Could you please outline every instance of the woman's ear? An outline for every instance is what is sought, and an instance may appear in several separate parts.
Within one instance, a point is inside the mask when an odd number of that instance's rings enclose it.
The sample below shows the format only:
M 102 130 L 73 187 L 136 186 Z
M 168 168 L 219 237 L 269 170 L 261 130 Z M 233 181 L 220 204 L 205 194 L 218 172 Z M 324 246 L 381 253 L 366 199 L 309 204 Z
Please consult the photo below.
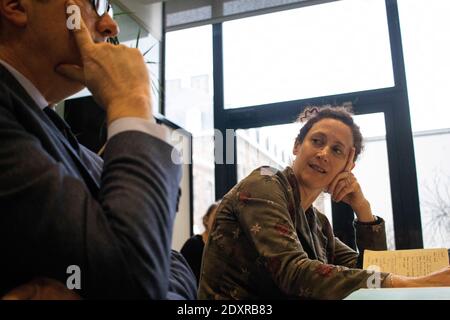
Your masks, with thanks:
M 301 143 L 300 143 L 296 141 L 293 148 L 293 155 L 297 155 L 299 152 L 299 148 L 300 150 Z
M 0 0 L 0 14 L 2 17 L 2 19 L 7 21 L 11 24 L 17 27 L 22 27 L 26 26 L 28 18 L 27 13 L 26 6 L 24 6 L 24 0 Z

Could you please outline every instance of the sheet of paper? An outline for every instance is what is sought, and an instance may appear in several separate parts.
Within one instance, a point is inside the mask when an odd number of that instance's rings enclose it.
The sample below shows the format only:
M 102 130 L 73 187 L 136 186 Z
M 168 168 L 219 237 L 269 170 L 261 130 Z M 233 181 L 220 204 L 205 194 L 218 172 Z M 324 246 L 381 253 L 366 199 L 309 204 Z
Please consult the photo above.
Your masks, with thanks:
M 449 265 L 449 257 L 447 249 L 416 249 L 412 250 L 379 251 L 364 250 L 364 254 L 363 269 L 375 269 L 371 266 L 377 266 L 377 271 L 386 272 L 407 276 L 423 276 L 443 268 Z

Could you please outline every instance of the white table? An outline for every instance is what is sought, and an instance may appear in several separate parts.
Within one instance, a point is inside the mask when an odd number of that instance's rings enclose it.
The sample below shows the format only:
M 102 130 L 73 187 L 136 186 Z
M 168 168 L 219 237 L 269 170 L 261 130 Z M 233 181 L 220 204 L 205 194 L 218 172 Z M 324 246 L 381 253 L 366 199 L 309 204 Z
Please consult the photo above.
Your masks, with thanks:
M 354 292 L 343 300 L 450 300 L 450 287 L 427 287 L 425 288 L 391 288 L 369 289 L 361 289 Z

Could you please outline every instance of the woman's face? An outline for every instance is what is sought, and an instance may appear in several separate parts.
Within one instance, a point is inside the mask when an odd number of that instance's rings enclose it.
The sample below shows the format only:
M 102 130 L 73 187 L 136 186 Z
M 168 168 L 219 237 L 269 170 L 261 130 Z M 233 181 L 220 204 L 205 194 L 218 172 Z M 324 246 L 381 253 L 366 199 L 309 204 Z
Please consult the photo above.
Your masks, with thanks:
M 305 187 L 312 189 L 326 189 L 336 176 L 344 170 L 346 164 L 353 145 L 353 139 L 351 129 L 341 121 L 333 119 L 323 119 L 314 124 L 309 131 L 302 143 L 295 146 L 293 152 L 296 157 L 293 166 L 294 172 L 300 184 Z

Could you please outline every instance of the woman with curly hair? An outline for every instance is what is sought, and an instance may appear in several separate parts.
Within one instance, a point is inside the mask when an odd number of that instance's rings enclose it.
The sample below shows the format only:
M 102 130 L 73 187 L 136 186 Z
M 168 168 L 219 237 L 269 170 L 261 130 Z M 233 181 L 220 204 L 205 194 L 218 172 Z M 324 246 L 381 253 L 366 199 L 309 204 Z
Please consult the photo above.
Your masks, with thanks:
M 199 299 L 342 299 L 359 288 L 378 287 L 435 286 L 450 285 L 450 269 L 447 268 L 426 277 L 413 278 L 380 272 L 376 273 L 360 269 L 364 250 L 387 250 L 384 219 L 374 215 L 357 179 L 351 172 L 363 147 L 360 129 L 354 122 L 351 113 L 345 107 L 325 107 L 321 108 L 308 108 L 300 117 L 305 123 L 295 140 L 293 151 L 295 159 L 292 165 L 281 171 L 268 167 L 262 167 L 255 170 L 232 189 L 223 199 L 220 205 L 204 252 L 199 291 Z M 327 218 L 312 205 L 322 191 L 327 191 L 335 202 L 343 202 L 351 206 L 356 216 L 354 225 L 359 253 L 350 248 L 334 236 L 332 228 Z

